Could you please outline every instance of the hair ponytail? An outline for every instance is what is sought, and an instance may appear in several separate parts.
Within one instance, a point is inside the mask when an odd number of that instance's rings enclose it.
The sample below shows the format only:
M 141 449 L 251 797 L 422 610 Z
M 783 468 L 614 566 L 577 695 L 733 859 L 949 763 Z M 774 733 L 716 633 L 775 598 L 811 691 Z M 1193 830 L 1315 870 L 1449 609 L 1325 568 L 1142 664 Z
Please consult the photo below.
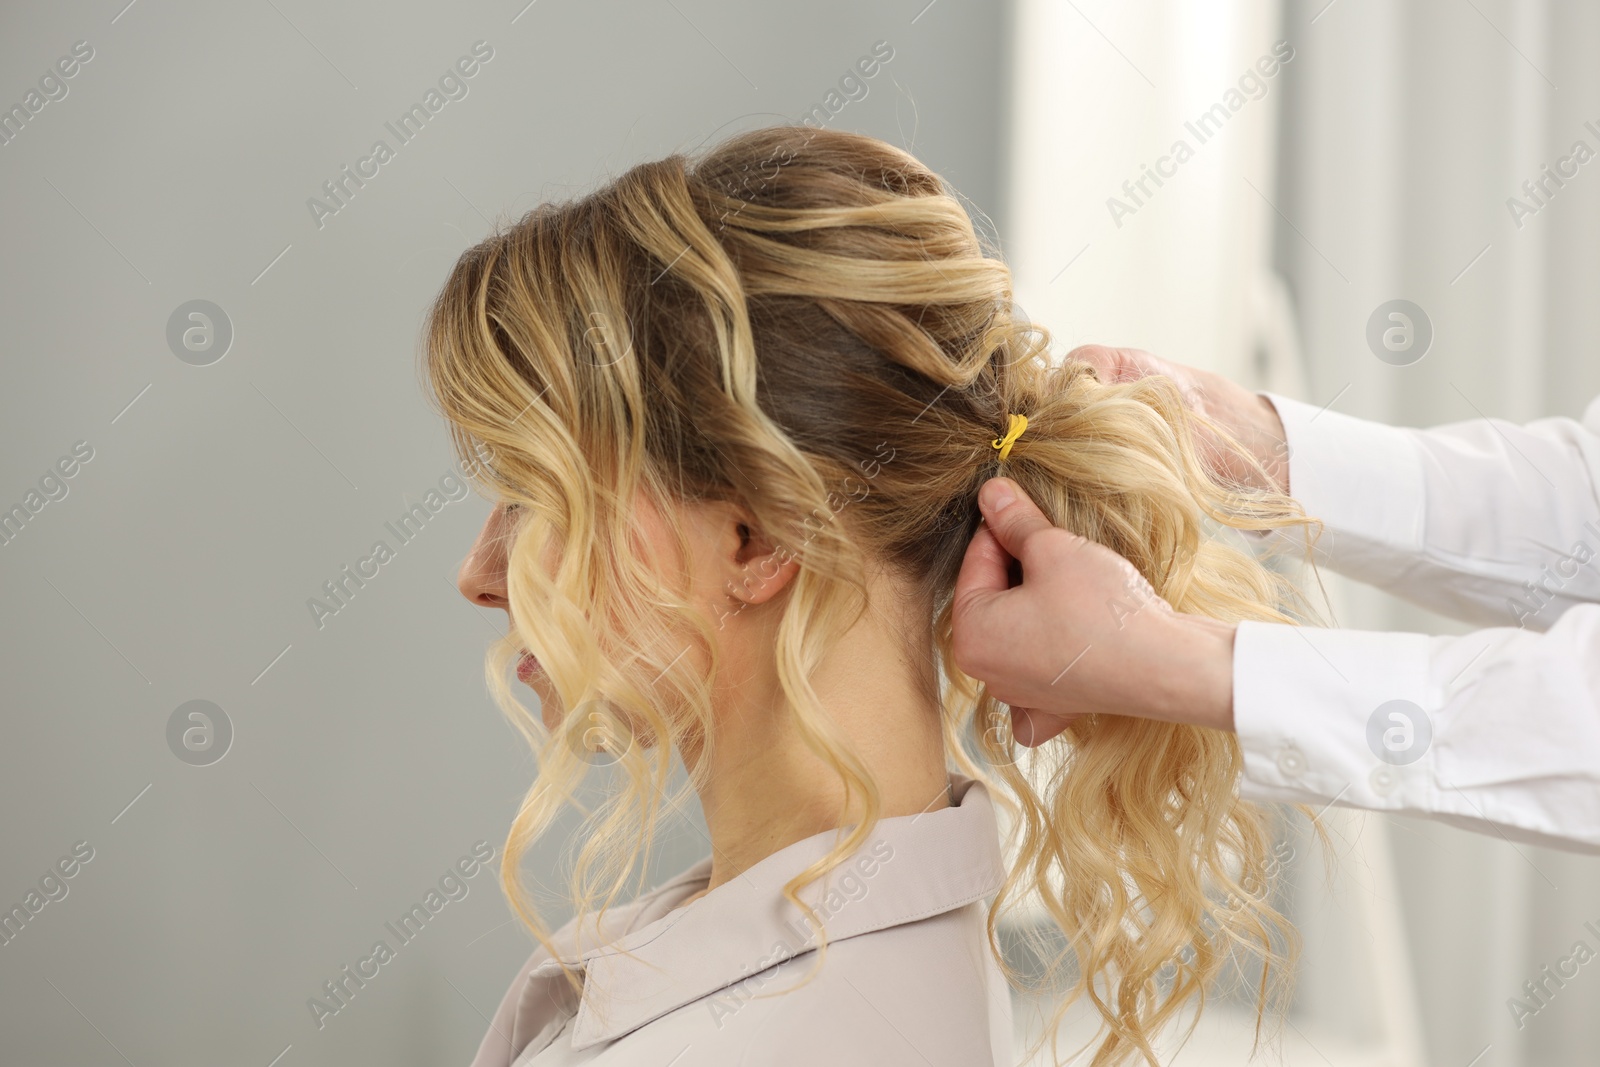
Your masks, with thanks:
M 1079 978 L 1056 1010 L 1056 1023 L 1076 997 L 1088 996 L 1106 1028 L 1093 1064 L 1119 1063 L 1134 1053 L 1155 1064 L 1152 1037 L 1194 996 L 1204 997 L 1232 961 L 1257 960 L 1257 1013 L 1286 1007 L 1298 938 L 1263 890 L 1275 874 L 1269 814 L 1235 795 L 1243 760 L 1236 735 L 1198 727 L 1123 716 L 1084 716 L 1037 750 L 1021 750 L 1009 737 L 1009 716 L 983 687 L 954 668 L 948 605 L 938 621 L 941 649 L 958 703 L 971 709 L 964 733 L 1013 800 L 1015 860 L 989 920 L 995 945 L 1003 915 L 1039 903 L 1058 939 L 1034 948 L 1045 964 L 1041 985 L 1059 989 L 1062 975 L 1075 968 Z M 1123 554 L 1175 610 L 1223 620 L 1295 621 L 1285 608 L 1301 606 L 1296 588 L 1228 536 L 1231 530 L 1267 530 L 1310 523 L 1291 499 L 1213 483 L 1192 444 L 1193 420 L 1174 381 L 1160 375 L 1117 384 L 1101 383 L 1089 363 L 1056 364 L 1028 362 L 1012 368 L 1012 402 L 1029 424 L 998 471 L 1018 482 L 1053 522 Z M 1107 610 L 1138 611 L 1141 605 L 1132 600 Z

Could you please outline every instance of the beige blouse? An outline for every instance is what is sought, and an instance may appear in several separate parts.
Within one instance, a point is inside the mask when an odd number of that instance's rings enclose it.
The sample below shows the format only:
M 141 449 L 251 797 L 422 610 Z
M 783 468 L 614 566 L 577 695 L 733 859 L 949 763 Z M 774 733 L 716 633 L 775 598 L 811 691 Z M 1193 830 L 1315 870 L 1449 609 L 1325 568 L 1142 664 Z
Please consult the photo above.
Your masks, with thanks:
M 829 939 L 818 971 L 815 933 L 780 890 L 789 879 L 829 852 L 836 840 L 833 831 L 794 843 L 684 907 L 675 906 L 709 884 L 709 858 L 630 904 L 607 913 L 603 931 L 617 943 L 562 953 L 560 958 L 581 973 L 582 993 L 575 992 L 542 946 L 524 965 L 501 1002 L 471 1067 L 563 1067 L 577 1064 L 646 1065 L 650 1067 L 893 1064 L 974 1067 L 1013 1064 L 1009 990 L 986 940 L 987 902 L 1005 875 L 992 801 L 982 783 L 952 775 L 953 807 L 880 820 L 868 842 L 825 879 L 800 891 L 823 921 Z M 574 945 L 576 919 L 554 936 L 557 947 Z M 584 944 L 596 945 L 592 921 Z

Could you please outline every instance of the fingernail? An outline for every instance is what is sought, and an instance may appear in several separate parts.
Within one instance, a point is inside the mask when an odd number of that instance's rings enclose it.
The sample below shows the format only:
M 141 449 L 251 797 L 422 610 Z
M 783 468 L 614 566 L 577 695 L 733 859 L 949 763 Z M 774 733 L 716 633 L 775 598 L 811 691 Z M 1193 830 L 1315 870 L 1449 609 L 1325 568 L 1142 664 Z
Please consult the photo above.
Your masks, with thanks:
M 989 510 L 996 511 L 1002 510 L 1015 501 L 1016 496 L 1008 480 L 1001 478 L 995 478 L 986 483 L 980 492 L 986 496 L 986 500 Z

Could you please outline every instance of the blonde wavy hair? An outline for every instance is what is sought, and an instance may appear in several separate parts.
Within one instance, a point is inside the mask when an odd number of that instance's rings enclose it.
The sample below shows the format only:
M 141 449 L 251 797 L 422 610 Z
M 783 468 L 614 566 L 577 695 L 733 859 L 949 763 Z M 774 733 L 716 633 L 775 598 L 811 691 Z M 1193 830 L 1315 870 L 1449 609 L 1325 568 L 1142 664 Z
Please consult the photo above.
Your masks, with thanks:
M 546 948 L 551 935 L 524 883 L 519 860 L 577 798 L 596 728 L 614 740 L 616 788 L 585 812 L 568 888 L 578 914 L 600 914 L 630 893 L 662 818 L 703 780 L 710 750 L 717 629 L 635 553 L 635 499 L 658 503 L 681 552 L 689 549 L 673 503 L 735 501 L 797 563 L 775 650 L 788 716 L 846 786 L 845 834 L 831 854 L 787 885 L 785 895 L 816 919 L 795 893 L 846 859 L 870 834 L 881 807 L 874 774 L 828 715 L 809 682 L 815 664 L 867 606 L 867 565 L 887 565 L 934 605 L 921 640 L 943 665 L 942 722 L 949 762 L 988 785 L 1010 816 L 1012 864 L 987 920 L 991 945 L 1000 957 L 1003 913 L 1037 900 L 1057 941 L 1034 976 L 1006 966 L 1013 983 L 1060 993 L 1052 1024 L 1083 994 L 1102 1018 L 1094 1065 L 1156 1059 L 1151 1038 L 1194 996 L 1204 997 L 1239 959 L 1255 960 L 1257 1024 L 1286 992 L 1297 939 L 1267 891 L 1276 873 L 1269 814 L 1236 796 L 1242 753 L 1233 733 L 1127 717 L 1084 716 L 1022 766 L 997 701 L 953 663 L 950 600 L 963 555 L 979 521 L 978 487 L 999 472 L 1017 480 L 1054 522 L 1123 554 L 1176 610 L 1222 619 L 1292 621 L 1293 584 L 1219 533 L 1308 525 L 1291 499 L 1213 482 L 1191 439 L 1194 417 L 1169 377 L 1108 385 L 1086 363 L 1049 358 L 1050 332 L 1016 316 L 1010 272 L 943 179 L 902 149 L 860 134 L 782 125 L 739 133 L 691 159 L 680 153 L 639 165 L 581 199 L 540 206 L 462 254 L 427 316 L 425 371 L 434 398 L 485 494 L 519 510 L 506 564 L 513 631 L 491 649 L 485 671 L 495 699 L 533 747 L 539 769 L 505 841 L 501 880 L 515 911 Z M 553 733 L 510 692 L 507 667 L 523 647 L 538 656 L 565 712 Z M 1004 461 L 991 445 L 1015 411 L 1030 421 Z M 699 677 L 680 654 L 697 641 L 713 669 Z M 673 751 L 682 754 L 689 780 L 669 793 Z

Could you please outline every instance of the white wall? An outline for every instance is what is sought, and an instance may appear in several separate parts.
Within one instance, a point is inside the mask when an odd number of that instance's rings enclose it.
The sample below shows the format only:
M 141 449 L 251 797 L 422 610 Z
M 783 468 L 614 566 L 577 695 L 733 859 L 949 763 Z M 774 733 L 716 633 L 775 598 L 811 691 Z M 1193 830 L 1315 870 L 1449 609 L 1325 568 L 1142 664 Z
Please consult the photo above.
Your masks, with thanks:
M 1274 189 L 1273 131 L 1283 72 L 1263 80 L 1262 96 L 1244 101 L 1218 132 L 1203 140 L 1185 126 L 1219 101 L 1275 42 L 1276 8 L 1270 3 L 1126 5 L 1103 2 L 1064 4 L 1027 0 L 1019 5 L 1008 142 L 1011 162 L 1006 203 L 1014 225 L 1006 246 L 1017 273 L 1018 300 L 1032 316 L 1048 324 L 1066 346 L 1099 341 L 1141 347 L 1193 364 L 1236 373 L 1246 369 L 1252 288 L 1270 261 Z M 1158 187 L 1147 180 L 1148 197 L 1123 190 L 1166 156 L 1180 139 L 1195 153 Z M 1132 207 L 1133 214 L 1112 213 L 1110 198 Z
M 1020 303 L 1055 330 L 1061 351 L 1088 341 L 1134 346 L 1360 416 L 1419 426 L 1489 415 L 1524 420 L 1547 414 L 1577 415 L 1600 387 L 1597 356 L 1600 182 L 1587 168 L 1538 215 L 1515 228 L 1504 202 L 1579 136 L 1600 147 L 1582 123 L 1600 117 L 1600 77 L 1592 60 L 1600 19 L 1593 7 L 1552 1 L 1391 4 L 1376 0 L 1143 2 L 1020 0 L 1006 202 Z M 1308 938 L 1295 1026 L 1285 1034 L 1291 1062 L 1435 1064 L 1439 1067 L 1592 1064 L 1600 1041 L 1600 977 L 1584 973 L 1521 1030 L 1504 1004 L 1539 967 L 1570 951 L 1600 902 L 1600 862 L 1403 819 L 1334 812 L 1342 836 L 1334 883 L 1322 884 L 1322 856 L 1302 855 L 1294 911 Z M 1136 213 L 1114 224 L 1106 205 L 1256 58 L 1282 38 L 1296 57 Z M 1437 330 L 1433 351 L 1412 367 L 1388 366 L 1366 349 L 1364 327 L 1375 306 L 1397 296 L 1421 303 Z M 1327 576 L 1339 622 L 1358 627 L 1456 632 L 1460 626 L 1398 603 L 1385 594 Z M 1239 1062 L 1227 1026 L 1199 1034 L 1181 1062 Z

